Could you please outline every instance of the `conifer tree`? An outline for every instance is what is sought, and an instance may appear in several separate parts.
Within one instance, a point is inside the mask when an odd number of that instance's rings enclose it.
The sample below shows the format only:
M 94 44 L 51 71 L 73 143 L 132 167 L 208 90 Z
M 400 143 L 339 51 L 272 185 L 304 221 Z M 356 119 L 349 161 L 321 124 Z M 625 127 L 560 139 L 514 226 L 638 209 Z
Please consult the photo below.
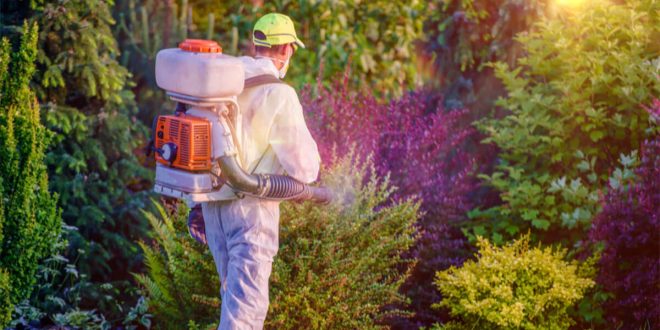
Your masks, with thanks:
M 19 50 L 13 53 L 8 39 L 4 38 L 0 43 L 0 190 L 1 194 L 0 203 L 0 327 L 4 327 L 9 320 L 13 309 L 12 305 L 28 297 L 34 284 L 38 262 L 54 252 L 55 243 L 60 239 L 61 219 L 57 204 L 57 195 L 49 193 L 47 171 L 44 161 L 44 152 L 51 136 L 45 127 L 41 125 L 39 108 L 34 94 L 29 85 L 35 70 L 35 61 L 37 54 L 37 25 L 24 23 Z

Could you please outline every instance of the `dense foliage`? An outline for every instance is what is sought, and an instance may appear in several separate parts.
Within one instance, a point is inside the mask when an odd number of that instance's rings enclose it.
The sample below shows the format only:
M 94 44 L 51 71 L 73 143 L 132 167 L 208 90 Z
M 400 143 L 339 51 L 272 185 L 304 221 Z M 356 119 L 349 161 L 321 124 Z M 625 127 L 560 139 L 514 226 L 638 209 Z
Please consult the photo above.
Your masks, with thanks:
M 501 61 L 513 65 L 522 52 L 521 44 L 514 39 L 517 33 L 528 31 L 532 26 L 547 10 L 545 0 L 520 1 L 516 0 L 445 0 L 432 2 L 428 19 L 424 22 L 423 50 L 431 66 L 432 77 L 428 77 L 431 84 L 437 85 L 444 96 L 447 108 L 469 106 L 472 111 L 478 114 L 485 114 L 491 112 L 493 101 L 504 92 L 502 85 L 496 79 L 491 68 L 486 66 L 490 61 Z
M 153 70 L 153 60 L 156 50 L 155 45 L 173 46 L 184 37 L 210 38 L 220 41 L 226 52 L 232 55 L 246 55 L 251 53 L 252 27 L 258 18 L 268 12 L 281 12 L 291 17 L 295 23 L 298 34 L 307 47 L 299 50 L 293 58 L 287 78 L 297 87 L 315 82 L 319 74 L 325 82 L 348 68 L 352 70 L 351 85 L 357 88 L 365 83 L 380 94 L 401 95 L 405 88 L 414 86 L 419 81 L 416 67 L 415 42 L 420 36 L 425 15 L 425 1 L 329 1 L 225 1 L 221 3 L 198 0 L 184 0 L 163 3 L 151 0 L 120 0 L 118 4 L 117 16 L 122 15 L 129 29 L 120 27 L 118 35 L 122 48 L 130 52 L 130 66 L 140 76 L 151 75 L 144 70 Z M 318 71 L 323 62 L 323 72 Z M 151 20 L 160 20 L 155 25 Z
M 505 85 L 508 95 L 496 102 L 509 112 L 503 117 L 484 119 L 479 127 L 490 136 L 484 142 L 492 142 L 502 150 L 497 170 L 491 175 L 483 177 L 499 191 L 504 204 L 484 213 L 476 212 L 472 233 L 479 235 L 488 234 L 496 243 L 530 229 L 543 239 L 574 242 L 584 235 L 599 207 L 598 200 L 618 159 L 622 159 L 625 167 L 634 165 L 631 152 L 638 148 L 648 133 L 648 115 L 638 105 L 649 103 L 653 95 L 660 94 L 660 50 L 656 41 L 660 24 L 657 1 L 635 0 L 622 5 L 614 5 L 604 2 L 592 2 L 574 14 L 541 20 L 536 30 L 518 37 L 526 52 L 514 68 L 503 62 L 494 63 L 496 74 Z
M 405 255 L 418 261 L 408 282 L 404 285 L 403 290 L 412 300 L 411 310 L 415 312 L 414 318 L 393 318 L 391 324 L 408 328 L 425 324 L 429 325 L 442 319 L 435 313 L 430 313 L 430 305 L 441 298 L 431 284 L 435 272 L 461 263 L 470 253 L 471 249 L 462 234 L 455 226 L 465 220 L 466 212 L 477 205 L 488 203 L 486 194 L 479 186 L 474 173 L 488 171 L 488 158 L 493 156 L 493 149 L 479 144 L 480 135 L 470 125 L 470 114 L 466 109 L 447 111 L 442 106 L 442 99 L 429 90 L 413 91 L 396 100 L 383 104 L 370 94 L 353 92 L 346 81 L 337 81 L 329 88 L 319 87 L 317 98 L 307 90 L 303 94 L 302 101 L 307 117 L 307 122 L 318 145 L 324 162 L 331 162 L 333 153 L 346 154 L 350 149 L 347 140 L 357 146 L 357 152 L 363 155 L 373 155 L 376 173 L 380 176 L 390 175 L 391 182 L 398 188 L 392 197 L 396 200 L 415 197 L 421 199 L 424 215 L 417 224 L 420 235 L 417 245 Z
M 278 329 L 297 329 L 370 328 L 375 326 L 375 322 L 383 317 L 382 306 L 401 300 L 402 296 L 396 291 L 406 278 L 406 272 L 399 273 L 398 269 L 410 263 L 399 255 L 413 243 L 413 225 L 417 218 L 419 205 L 410 201 L 385 205 L 392 192 L 387 180 L 381 182 L 374 173 L 366 177 L 368 168 L 347 156 L 324 174 L 325 183 L 338 189 L 343 197 L 338 203 L 322 207 L 312 204 L 281 204 L 280 249 L 275 261 L 271 278 L 270 298 L 271 302 L 266 327 Z M 159 215 L 147 215 L 155 230 L 157 246 L 143 244 L 149 272 L 137 278 L 144 287 L 159 327 L 177 329 L 185 327 L 189 320 L 205 325 L 218 319 L 218 280 L 215 266 L 207 248 L 197 243 L 188 235 L 185 223 L 185 212 L 179 211 L 178 216 L 168 216 L 161 207 Z
M 642 148 L 641 164 L 635 172 L 637 181 L 630 186 L 613 189 L 605 196 L 603 210 L 594 220 L 594 225 L 590 233 L 590 239 L 595 242 L 604 242 L 604 249 L 600 263 L 600 271 L 598 281 L 606 291 L 613 294 L 612 298 L 605 303 L 606 316 L 611 325 L 626 328 L 652 328 L 658 325 L 660 318 L 660 296 L 655 288 L 660 288 L 660 266 L 658 262 L 660 247 L 660 175 L 660 135 L 644 144 Z M 660 102 L 656 101 L 656 108 L 660 115 Z
M 155 315 L 156 325 L 164 329 L 184 329 L 190 320 L 203 323 L 213 321 L 217 316 L 218 308 L 214 305 L 218 304 L 219 280 L 212 256 L 207 246 L 200 244 L 190 237 L 187 232 L 186 222 L 188 211 L 184 205 L 180 205 L 174 214 L 169 214 L 163 206 L 157 205 L 157 213 L 144 213 L 154 229 L 155 245 L 142 243 L 148 273 L 136 275 L 137 282 L 143 286 L 151 311 Z
M 481 237 L 478 238 L 479 255 L 475 261 L 466 261 L 461 268 L 452 267 L 445 271 L 439 272 L 435 283 L 444 295 L 444 299 L 437 305 L 450 308 L 451 314 L 460 318 L 460 322 L 446 324 L 448 328 L 495 329 L 566 329 L 573 323 L 566 310 L 581 298 L 586 289 L 594 285 L 593 281 L 586 276 L 590 271 L 586 269 L 580 269 L 576 263 L 566 261 L 566 251 L 537 247 L 529 247 L 530 241 L 529 236 L 524 236 L 503 247 L 497 247 Z M 589 263 L 582 268 L 590 268 Z
M 193 26 L 190 17 L 190 12 L 192 8 L 187 1 L 153 1 L 119 0 L 113 8 L 113 12 L 117 22 L 113 29 L 121 54 L 120 60 L 122 65 L 128 68 L 132 75 L 132 89 L 135 94 L 135 100 L 140 109 L 137 117 L 144 123 L 150 125 L 155 116 L 172 110 L 172 104 L 166 101 L 165 93 L 157 87 L 155 77 L 155 60 L 157 52 L 162 49 L 175 47 L 188 36 L 189 30 L 192 37 L 212 39 L 205 35 L 192 35 Z M 227 49 L 227 44 L 222 44 L 225 52 L 236 53 Z M 224 8 L 216 2 L 213 7 Z
M 328 80 L 349 68 L 353 73 L 350 78 L 351 84 L 356 89 L 367 86 L 378 95 L 401 95 L 405 87 L 413 87 L 419 80 L 415 64 L 415 41 L 420 35 L 425 12 L 425 2 L 417 0 L 407 1 L 375 0 L 369 1 L 325 1 L 267 3 L 257 11 L 254 20 L 265 13 L 273 11 L 287 13 L 298 24 L 301 37 L 308 49 L 301 51 L 292 59 L 291 76 L 296 78 L 299 83 L 313 83 L 317 78 L 318 74 L 322 74 L 323 80 Z M 251 27 L 247 32 L 241 36 L 251 36 Z M 317 72 L 323 62 L 323 72 Z
M 61 219 L 57 204 L 57 195 L 48 192 L 48 178 L 44 158 L 45 150 L 51 136 L 41 123 L 39 108 L 34 93 L 30 87 L 30 80 L 35 72 L 35 62 L 37 55 L 37 44 L 38 28 L 36 24 L 24 23 L 19 45 L 13 53 L 9 40 L 4 37 L 0 43 L 0 220 L 0 327 L 4 327 L 10 319 L 13 305 L 28 297 L 33 289 L 38 265 L 41 260 L 55 253 L 55 243 L 60 240 Z
M 40 24 L 40 32 L 37 47 L 37 70 L 33 80 L 43 113 L 45 125 L 55 133 L 46 158 L 50 176 L 50 188 L 59 195 L 65 223 L 79 228 L 71 238 L 70 250 L 74 255 L 79 250 L 84 251 L 80 264 L 81 271 L 90 274 L 97 280 L 127 279 L 129 271 L 139 266 L 137 239 L 145 235 L 146 225 L 137 215 L 137 210 L 144 207 L 144 197 L 139 191 L 147 188 L 152 174 L 141 165 L 133 151 L 144 141 L 144 126 L 133 117 L 137 111 L 131 92 L 126 89 L 131 74 L 116 61 L 118 50 L 111 31 L 113 20 L 110 14 L 111 3 L 100 0 L 70 1 L 47 0 L 43 1 L 16 1 L 3 6 L 3 24 L 11 25 L 13 21 L 26 17 Z
M 29 299 L 25 299 L 15 306 L 9 329 L 43 329 L 55 326 L 67 329 L 109 329 L 120 324 L 126 329 L 136 330 L 140 326 L 149 327 L 151 321 L 144 298 L 140 298 L 136 305 L 126 310 L 121 310 L 122 301 L 117 300 L 118 293 L 116 288 L 106 283 L 97 288 L 97 284 L 89 281 L 89 274 L 79 273 L 75 260 L 71 261 L 61 254 L 55 254 L 39 264 L 36 274 L 36 284 Z M 120 315 L 105 312 L 111 310 L 107 305 L 116 305 L 121 312 Z M 66 248 L 67 241 L 60 241 L 55 248 L 60 252 Z M 69 234 L 76 227 L 64 226 L 62 234 Z M 85 301 L 95 301 L 93 308 L 85 307 Z

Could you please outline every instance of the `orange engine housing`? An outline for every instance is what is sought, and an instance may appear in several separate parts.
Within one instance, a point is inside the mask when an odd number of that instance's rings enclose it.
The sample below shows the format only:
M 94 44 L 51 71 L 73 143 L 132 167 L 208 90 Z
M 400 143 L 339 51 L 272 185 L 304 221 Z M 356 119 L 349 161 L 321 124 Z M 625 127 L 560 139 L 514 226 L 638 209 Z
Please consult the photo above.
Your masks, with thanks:
M 177 147 L 176 156 L 172 162 L 166 160 L 162 158 L 158 151 L 155 153 L 156 161 L 165 165 L 189 171 L 206 171 L 211 169 L 211 127 L 210 123 L 207 119 L 183 114 L 177 115 L 163 115 L 158 117 L 157 124 L 155 128 L 155 147 L 161 149 L 165 143 L 174 143 Z

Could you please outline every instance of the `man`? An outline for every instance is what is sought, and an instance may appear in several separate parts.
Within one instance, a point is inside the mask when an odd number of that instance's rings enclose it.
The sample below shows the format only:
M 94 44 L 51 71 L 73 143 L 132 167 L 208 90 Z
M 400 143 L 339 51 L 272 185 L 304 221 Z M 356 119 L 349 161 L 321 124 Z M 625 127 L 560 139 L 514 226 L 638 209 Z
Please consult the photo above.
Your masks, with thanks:
M 239 143 L 241 151 L 240 157 L 246 172 L 256 174 L 261 173 L 286 174 L 303 183 L 313 182 L 318 176 L 320 158 L 317 147 L 305 123 L 301 106 L 294 88 L 278 81 L 285 76 L 292 56 L 298 47 L 304 48 L 304 44 L 298 39 L 291 19 L 285 15 L 274 13 L 261 17 L 254 26 L 253 35 L 256 57 L 242 57 L 247 81 L 251 78 L 269 78 L 252 87 L 246 83 L 246 90 L 237 98 L 242 115 Z M 221 315 L 219 329 L 262 329 L 269 304 L 268 285 L 273 259 L 278 250 L 279 202 L 246 196 L 242 198 L 202 204 L 207 244 L 212 252 L 221 281 Z

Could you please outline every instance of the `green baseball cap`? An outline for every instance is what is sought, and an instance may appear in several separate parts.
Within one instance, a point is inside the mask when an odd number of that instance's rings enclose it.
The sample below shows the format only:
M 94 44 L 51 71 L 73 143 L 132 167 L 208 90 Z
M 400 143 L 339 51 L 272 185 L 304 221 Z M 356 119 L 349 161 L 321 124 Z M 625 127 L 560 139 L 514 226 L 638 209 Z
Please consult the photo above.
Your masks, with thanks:
M 255 24 L 253 31 L 253 40 L 254 44 L 259 46 L 270 47 L 273 45 L 278 45 L 292 43 L 302 48 L 306 48 L 302 41 L 298 39 L 293 22 L 289 16 L 277 13 L 270 13 L 261 17 Z M 255 32 L 260 31 L 260 33 Z

